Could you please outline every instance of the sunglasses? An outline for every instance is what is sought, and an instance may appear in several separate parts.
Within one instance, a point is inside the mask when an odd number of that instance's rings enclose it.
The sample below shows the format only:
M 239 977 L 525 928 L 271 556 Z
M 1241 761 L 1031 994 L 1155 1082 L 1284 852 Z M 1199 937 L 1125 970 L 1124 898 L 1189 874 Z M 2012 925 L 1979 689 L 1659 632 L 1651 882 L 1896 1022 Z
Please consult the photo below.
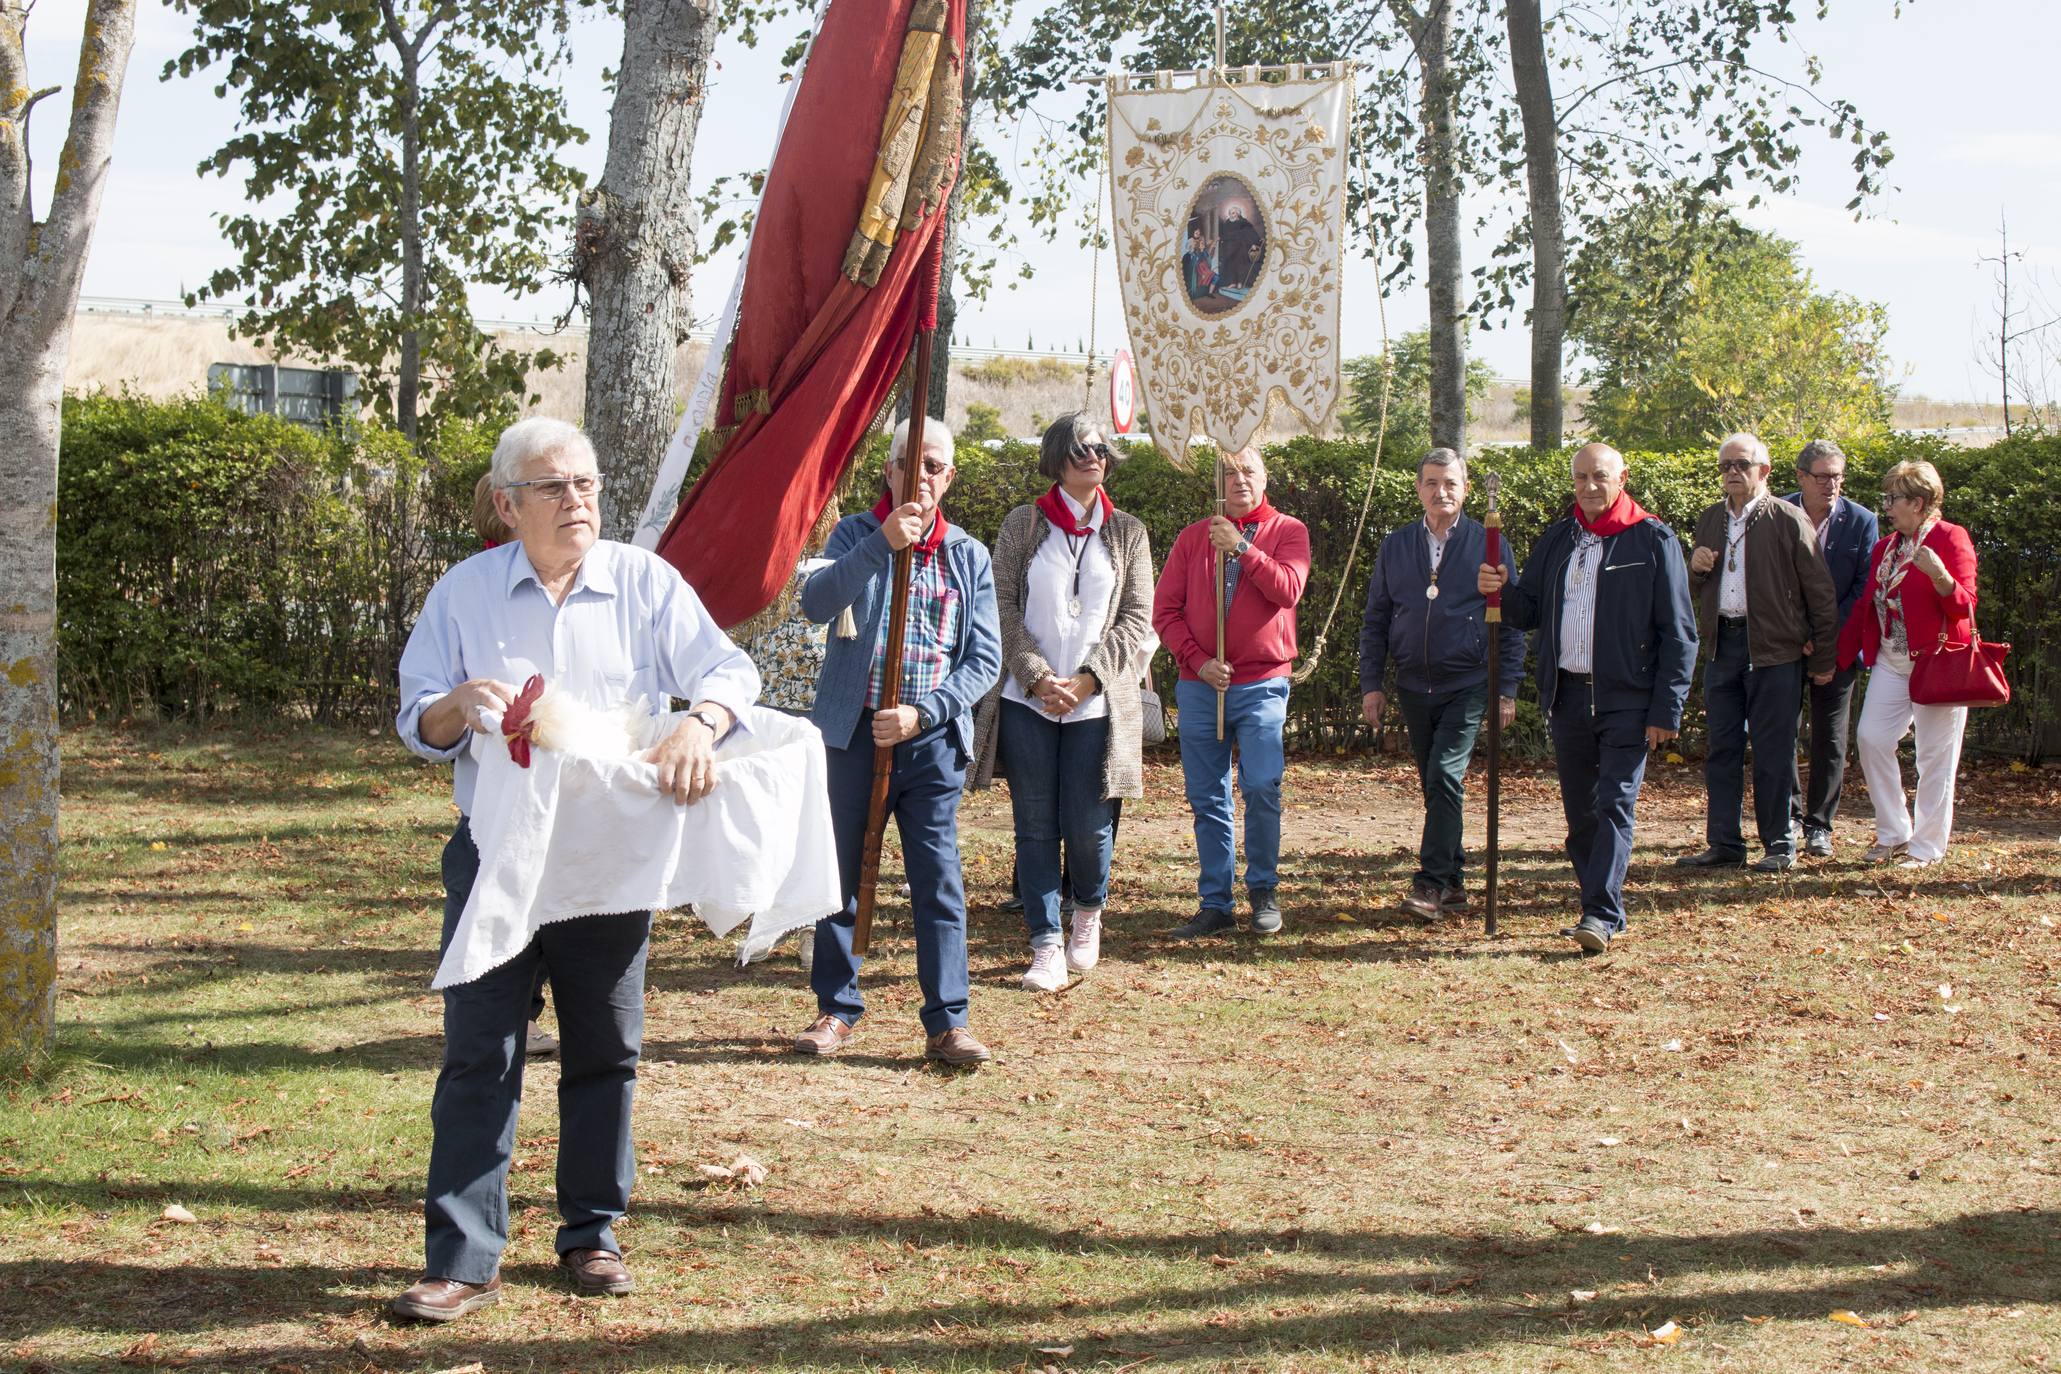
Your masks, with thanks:
M 1069 460 L 1074 466 L 1084 468 L 1096 463 L 1106 466 L 1113 461 L 1114 453 L 1107 443 L 1077 445 L 1069 455 Z

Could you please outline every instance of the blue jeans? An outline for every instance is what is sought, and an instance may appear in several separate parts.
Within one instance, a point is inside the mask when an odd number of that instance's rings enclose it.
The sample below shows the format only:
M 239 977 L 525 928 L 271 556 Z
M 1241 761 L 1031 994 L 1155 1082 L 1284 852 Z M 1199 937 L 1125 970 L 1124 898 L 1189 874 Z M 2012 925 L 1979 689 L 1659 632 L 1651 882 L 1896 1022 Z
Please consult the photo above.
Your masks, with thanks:
M 476 1285 L 494 1277 L 508 1235 L 507 1181 L 521 1097 L 526 1025 L 541 972 L 551 983 L 560 1047 L 557 1252 L 593 1248 L 620 1252 L 611 1223 L 626 1213 L 635 1174 L 630 1118 L 643 1024 L 645 966 L 651 915 L 642 911 L 580 918 L 544 925 L 520 955 L 470 982 L 445 989 L 445 1055 L 431 1105 L 433 1136 L 425 1201 L 426 1273 Z M 442 944 L 447 947 L 477 876 L 480 860 L 466 821 L 462 819 L 442 855 L 446 896 Z
M 1007 699 L 1000 704 L 999 751 L 1010 789 L 1015 834 L 1017 885 L 1032 949 L 1061 944 L 1060 900 L 1062 879 L 1061 842 L 1065 842 L 1072 897 L 1077 907 L 1099 909 L 1105 905 L 1113 844 L 1112 806 L 1101 794 L 1110 723 L 1107 717 L 1062 724 L 1039 711 Z
M 1443 889 L 1461 888 L 1464 865 L 1463 834 L 1463 784 L 1489 697 L 1485 682 L 1469 689 L 1432 694 L 1399 687 L 1396 695 L 1418 767 L 1425 810 L 1416 880 Z
M 1635 810 L 1648 754 L 1645 737 L 1646 713 L 1639 709 L 1594 712 L 1592 683 L 1562 672 L 1559 679 L 1550 725 L 1568 832 L 1567 852 L 1579 883 L 1582 917 L 1598 919 L 1616 934 L 1627 927 L 1622 890 L 1634 838 Z
M 965 905 L 956 824 L 967 762 L 948 721 L 895 747 L 887 810 L 894 817 L 901 839 L 907 879 L 911 887 L 919 986 L 925 996 L 919 1019 L 930 1036 L 967 1023 L 969 987 Z M 875 750 L 871 742 L 871 712 L 862 715 L 852 748 L 826 748 L 827 780 L 844 901 L 842 911 L 816 923 L 811 983 L 820 1010 L 855 1026 L 864 1012 L 858 981 L 861 961 L 851 950 Z
M 1760 669 L 1751 665 L 1746 627 L 1740 621 L 1719 621 L 1716 655 L 1705 664 L 1704 694 L 1709 745 L 1705 769 L 1708 800 L 1706 839 L 1710 849 L 1742 859 L 1747 852 L 1742 830 L 1747 745 L 1751 737 L 1754 808 L 1758 837 L 1766 854 L 1793 857 L 1792 815 L 1796 781 L 1797 706 L 1805 678 L 1801 660 Z
M 1271 890 L 1277 886 L 1281 825 L 1281 786 L 1285 763 L 1283 734 L 1290 687 L 1288 677 L 1232 685 L 1225 697 L 1225 739 L 1215 738 L 1216 692 L 1203 681 L 1183 678 L 1176 688 L 1181 753 L 1187 799 L 1192 813 L 1200 870 L 1198 889 L 1202 909 L 1232 911 L 1236 856 L 1233 825 L 1232 763 L 1235 744 L 1239 787 L 1245 803 L 1246 885 L 1250 891 Z

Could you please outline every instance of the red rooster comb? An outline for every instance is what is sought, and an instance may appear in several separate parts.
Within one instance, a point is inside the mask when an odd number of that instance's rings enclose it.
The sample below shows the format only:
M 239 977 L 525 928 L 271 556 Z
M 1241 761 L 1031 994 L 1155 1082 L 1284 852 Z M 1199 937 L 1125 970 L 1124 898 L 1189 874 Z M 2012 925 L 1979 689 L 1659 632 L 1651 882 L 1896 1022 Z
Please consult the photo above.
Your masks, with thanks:
M 534 726 L 530 719 L 531 708 L 544 691 L 545 681 L 541 674 L 532 674 L 526 681 L 521 691 L 503 716 L 502 729 L 512 760 L 526 770 L 531 764 L 531 736 Z

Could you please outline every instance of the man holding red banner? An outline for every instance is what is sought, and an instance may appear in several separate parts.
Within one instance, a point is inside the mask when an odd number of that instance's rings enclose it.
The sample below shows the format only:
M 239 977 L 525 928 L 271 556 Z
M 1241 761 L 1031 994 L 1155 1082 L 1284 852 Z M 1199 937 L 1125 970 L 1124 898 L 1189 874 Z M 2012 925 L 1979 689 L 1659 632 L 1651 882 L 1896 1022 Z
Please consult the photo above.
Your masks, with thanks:
M 833 532 L 823 554 L 832 562 L 812 575 L 801 594 L 802 613 L 816 623 L 851 619 L 830 637 L 811 716 L 824 738 L 831 806 L 845 900 L 841 911 L 817 924 L 811 984 L 818 1001 L 819 1018 L 794 1043 L 798 1054 L 831 1055 L 848 1045 L 863 1011 L 853 933 L 877 746 L 895 749 L 887 803 L 898 824 L 912 900 L 926 1055 L 954 1067 L 984 1063 L 990 1053 L 967 1029 L 969 995 L 964 894 L 955 821 L 973 748 L 972 712 L 1000 676 L 1001 640 L 990 557 L 984 545 L 946 521 L 937 507 L 955 477 L 954 436 L 940 421 L 926 421 L 913 501 L 895 508 L 886 493 L 871 512 L 845 517 Z M 899 706 L 883 708 L 894 554 L 914 546 Z M 895 431 L 885 472 L 888 493 L 901 487 L 909 427 L 906 420 Z

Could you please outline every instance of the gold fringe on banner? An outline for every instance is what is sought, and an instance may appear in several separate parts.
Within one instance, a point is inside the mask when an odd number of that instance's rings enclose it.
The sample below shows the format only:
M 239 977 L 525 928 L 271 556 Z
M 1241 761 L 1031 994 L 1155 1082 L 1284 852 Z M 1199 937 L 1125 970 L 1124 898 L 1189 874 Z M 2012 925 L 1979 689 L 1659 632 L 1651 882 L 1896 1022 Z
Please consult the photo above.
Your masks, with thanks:
M 948 10 L 944 0 L 917 0 L 912 12 L 866 198 L 844 262 L 844 276 L 863 287 L 876 285 L 899 234 L 915 228 L 935 205 L 957 159 L 961 100 L 961 54 L 956 48 L 946 49 L 944 30 Z

